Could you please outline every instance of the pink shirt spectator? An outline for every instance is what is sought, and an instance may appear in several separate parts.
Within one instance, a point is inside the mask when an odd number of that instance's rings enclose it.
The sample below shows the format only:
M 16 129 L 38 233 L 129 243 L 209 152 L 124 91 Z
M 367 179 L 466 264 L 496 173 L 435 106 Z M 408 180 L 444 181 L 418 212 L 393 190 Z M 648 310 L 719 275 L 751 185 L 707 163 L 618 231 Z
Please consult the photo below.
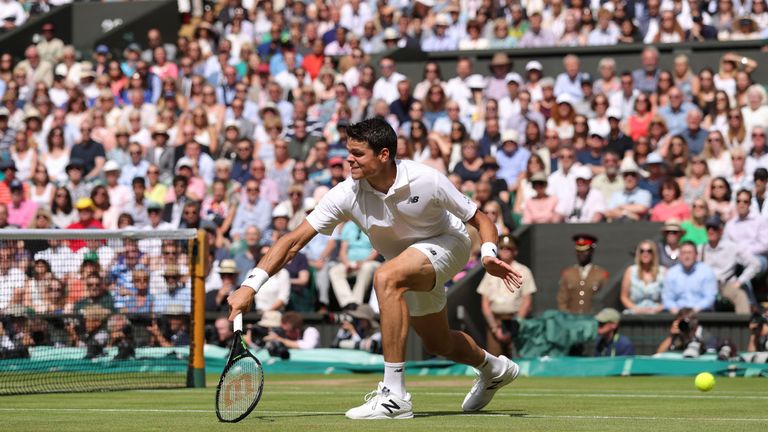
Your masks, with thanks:
M 679 200 L 677 200 L 670 203 L 661 202 L 654 207 L 651 212 L 651 221 L 658 222 L 665 222 L 670 219 L 687 220 L 691 218 L 691 213 L 687 204 Z
M 33 200 L 24 200 L 20 202 L 19 208 L 14 206 L 13 202 L 7 204 L 8 214 L 8 224 L 15 225 L 24 228 L 28 227 L 33 218 L 38 206 Z
M 556 212 L 557 198 L 553 196 L 548 196 L 544 198 L 539 199 L 535 198 L 530 198 L 526 201 L 523 212 L 522 222 L 525 224 L 548 223 L 554 223 L 558 222 L 558 216 Z
M 203 180 L 199 177 L 193 177 L 189 179 L 186 196 L 189 198 L 197 201 L 201 201 L 205 198 L 207 189 Z M 165 199 L 165 203 L 171 203 L 175 201 L 176 197 L 175 192 L 173 188 L 168 188 L 166 194 Z

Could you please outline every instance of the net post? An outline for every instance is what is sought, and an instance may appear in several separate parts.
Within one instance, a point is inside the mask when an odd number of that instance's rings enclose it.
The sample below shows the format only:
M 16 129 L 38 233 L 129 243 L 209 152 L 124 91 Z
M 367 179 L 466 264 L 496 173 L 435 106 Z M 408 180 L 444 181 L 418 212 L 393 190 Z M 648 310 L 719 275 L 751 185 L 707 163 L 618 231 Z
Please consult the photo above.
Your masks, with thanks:
M 191 276 L 192 280 L 192 301 L 190 318 L 191 318 L 190 328 L 191 330 L 189 363 L 187 377 L 187 387 L 205 388 L 204 332 L 205 318 L 205 283 L 208 252 L 208 243 L 206 238 L 207 232 L 201 229 L 197 233 L 197 237 L 189 240 L 190 262 L 192 266 Z

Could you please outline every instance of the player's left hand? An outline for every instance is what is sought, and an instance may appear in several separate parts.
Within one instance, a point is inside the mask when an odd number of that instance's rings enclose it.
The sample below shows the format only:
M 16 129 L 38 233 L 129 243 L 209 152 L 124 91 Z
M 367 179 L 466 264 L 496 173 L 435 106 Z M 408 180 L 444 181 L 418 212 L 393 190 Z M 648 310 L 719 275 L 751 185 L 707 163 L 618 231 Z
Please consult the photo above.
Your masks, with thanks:
M 485 268 L 487 273 L 500 278 L 504 281 L 506 287 L 510 292 L 514 292 L 521 287 L 522 281 L 522 275 L 515 270 L 508 264 L 495 257 L 483 257 L 483 265 Z

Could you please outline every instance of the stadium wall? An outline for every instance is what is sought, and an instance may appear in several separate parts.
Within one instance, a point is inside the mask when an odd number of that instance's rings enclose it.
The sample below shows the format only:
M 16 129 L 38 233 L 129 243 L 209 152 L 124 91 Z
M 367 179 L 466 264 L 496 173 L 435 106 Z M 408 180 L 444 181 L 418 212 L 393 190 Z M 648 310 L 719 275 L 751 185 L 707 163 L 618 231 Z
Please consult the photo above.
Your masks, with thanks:
M 11 52 L 16 58 L 23 58 L 24 49 L 40 37 L 42 25 L 49 22 L 55 24 L 55 36 L 72 45 L 81 52 L 83 61 L 88 59 L 92 50 L 99 44 L 106 44 L 114 54 L 119 54 L 128 44 L 135 42 L 143 46 L 147 45 L 146 35 L 149 28 L 158 28 L 162 34 L 163 40 L 172 43 L 176 41 L 180 23 L 176 1 L 160 0 L 162 1 L 134 1 L 114 3 L 75 3 L 62 5 L 45 14 L 34 17 L 18 28 L 0 36 L 0 44 L 3 48 L 3 52 Z
M 625 70 L 633 70 L 641 67 L 641 51 L 648 45 L 640 44 L 622 44 L 611 46 L 559 47 L 531 49 L 516 48 L 506 51 L 513 63 L 512 71 L 524 75 L 526 62 L 533 60 L 541 62 L 546 76 L 554 76 L 563 70 L 562 58 L 569 54 L 576 54 L 581 59 L 581 71 L 592 73 L 594 80 L 598 79 L 598 62 L 605 57 L 613 57 L 616 61 L 618 74 Z M 732 52 L 755 59 L 762 66 L 768 62 L 768 53 L 764 52 L 765 40 L 753 41 L 723 41 L 703 43 L 696 42 L 692 43 L 661 44 L 655 45 L 660 53 L 660 65 L 661 69 L 673 70 L 674 57 L 679 54 L 687 54 L 692 69 L 696 71 L 708 66 L 716 72 L 722 55 Z M 415 84 L 423 79 L 423 69 L 425 61 L 437 61 L 444 78 L 455 76 L 455 68 L 458 58 L 467 57 L 473 60 L 473 73 L 489 74 L 489 62 L 496 50 L 446 51 L 425 53 L 419 50 L 407 49 L 398 49 L 378 56 L 376 59 L 385 55 L 391 56 L 397 63 L 397 71 L 404 74 Z M 760 67 L 751 74 L 755 83 L 768 83 L 768 68 Z

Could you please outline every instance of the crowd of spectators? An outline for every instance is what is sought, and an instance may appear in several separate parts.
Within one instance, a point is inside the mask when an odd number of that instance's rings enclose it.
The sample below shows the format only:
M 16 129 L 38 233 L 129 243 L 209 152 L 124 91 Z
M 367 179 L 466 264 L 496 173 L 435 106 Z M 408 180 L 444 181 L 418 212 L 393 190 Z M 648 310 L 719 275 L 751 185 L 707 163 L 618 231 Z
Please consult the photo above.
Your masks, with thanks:
M 347 177 L 346 126 L 374 115 L 388 121 L 399 135 L 397 158 L 417 160 L 442 172 L 494 220 L 500 234 L 509 234 L 518 224 L 652 221 L 665 222 L 664 241 L 639 244 L 635 266 L 624 277 L 622 303 L 632 313 L 713 309 L 718 291 L 741 313 L 759 307 L 748 283 L 768 270 L 766 183 L 768 179 L 768 99 L 764 85 L 751 80 L 759 62 L 736 53 L 725 53 L 719 64 L 693 71 L 685 54 L 676 55 L 672 69 L 661 69 L 658 50 L 651 45 L 642 50 L 642 67 L 627 71 L 606 55 L 595 72 L 583 69 L 578 56 L 566 55 L 561 70 L 546 70 L 538 60 L 515 65 L 505 51 L 496 51 L 486 71 L 462 56 L 450 72 L 427 60 L 420 80 L 406 78 L 390 56 L 372 62 L 370 56 L 396 47 L 447 50 L 766 38 L 768 19 L 764 0 L 591 2 L 554 0 L 525 2 L 361 1 L 322 2 L 229 0 L 224 4 L 179 2 L 192 31 L 167 41 L 156 28 L 148 31 L 144 47 L 134 42 L 119 53 L 101 44 L 87 57 L 57 37 L 55 25 L 45 22 L 39 40 L 25 48 L 23 59 L 0 53 L 0 227 L 166 230 L 180 228 L 205 228 L 212 251 L 206 285 L 208 311 L 226 310 L 226 297 L 275 240 L 300 224 L 324 193 Z M 174 242 L 106 244 L 52 240 L 0 246 L 0 312 L 20 306 L 44 313 L 69 313 L 85 300 L 120 314 L 171 306 L 175 298 L 188 309 L 189 275 L 185 252 Z M 266 284 L 255 299 L 258 311 L 324 312 L 333 306 L 353 310 L 367 302 L 377 310 L 369 279 L 381 260 L 363 232 L 349 222 L 330 236 L 318 235 L 293 261 Z M 28 12 L 14 0 L 1 0 L 0 16 L 7 30 L 23 23 Z M 674 283 L 694 276 L 713 284 L 699 304 Z M 514 309 L 486 309 L 491 332 L 499 331 L 500 320 L 529 309 L 516 300 Z M 81 287 L 93 275 L 99 276 L 99 295 Z M 43 301 L 42 288 L 61 292 L 56 302 Z M 153 335 L 156 344 L 172 343 L 172 333 Z M 477 244 L 467 268 L 477 264 Z

